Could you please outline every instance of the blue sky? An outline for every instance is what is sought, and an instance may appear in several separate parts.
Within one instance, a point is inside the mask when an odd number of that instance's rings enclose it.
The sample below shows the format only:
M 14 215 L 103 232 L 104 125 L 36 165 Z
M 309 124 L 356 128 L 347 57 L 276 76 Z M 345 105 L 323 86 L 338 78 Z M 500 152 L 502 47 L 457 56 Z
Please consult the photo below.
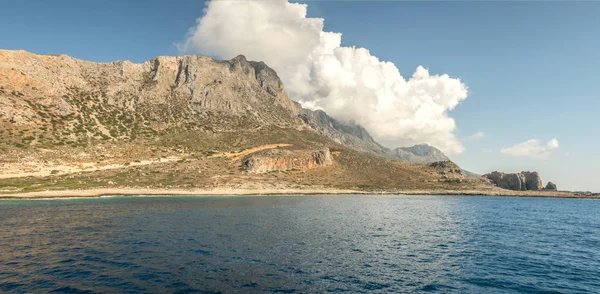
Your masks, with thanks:
M 368 48 L 379 59 L 394 62 L 405 77 L 411 76 L 417 66 L 422 65 L 432 72 L 459 78 L 469 87 L 469 97 L 450 113 L 457 123 L 456 134 L 466 148 L 466 152 L 451 157 L 464 168 L 481 173 L 497 170 L 511 172 L 523 170 L 539 170 L 544 181 L 552 180 L 565 189 L 600 191 L 600 181 L 596 180 L 600 165 L 598 153 L 600 125 L 597 115 L 600 104 L 600 2 L 478 2 L 308 1 L 308 16 L 325 18 L 325 31 L 341 32 L 343 45 Z M 187 31 L 202 14 L 204 3 L 200 1 L 94 1 L 12 1 L 0 0 L 0 49 L 23 49 L 37 53 L 63 53 L 79 58 L 96 61 L 108 61 L 124 59 L 140 62 L 158 55 L 180 55 L 174 44 L 183 40 Z M 511 156 L 501 153 L 500 149 L 536 138 L 543 143 L 556 137 L 561 144 L 546 160 Z M 468 137 L 480 130 L 486 136 L 475 141 Z

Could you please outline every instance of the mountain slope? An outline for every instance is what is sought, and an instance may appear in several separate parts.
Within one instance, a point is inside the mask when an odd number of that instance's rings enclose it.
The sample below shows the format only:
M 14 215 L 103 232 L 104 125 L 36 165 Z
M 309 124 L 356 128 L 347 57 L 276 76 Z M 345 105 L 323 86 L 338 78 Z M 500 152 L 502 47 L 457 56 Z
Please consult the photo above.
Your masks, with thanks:
M 478 180 L 465 180 L 452 165 L 430 165 L 399 162 L 389 157 L 387 149 L 376 143 L 362 127 L 336 121 L 322 112 L 302 109 L 288 97 L 283 84 L 275 72 L 263 63 L 247 61 L 242 55 L 226 62 L 200 56 L 158 57 L 139 64 L 123 61 L 95 63 L 60 55 L 38 55 L 23 51 L 0 51 L 0 184 L 0 192 L 7 193 L 50 189 L 57 190 L 97 187 L 242 188 L 291 188 L 324 187 L 365 190 L 447 189 L 455 190 L 491 187 Z M 244 162 L 265 164 L 252 169 L 261 173 L 250 172 Z M 330 158 L 323 165 L 321 155 Z
M 348 147 L 359 151 L 368 152 L 379 155 L 388 156 L 390 151 L 376 142 L 364 128 L 359 125 L 339 121 L 331 117 L 321 110 L 310 110 L 302 108 L 300 104 L 295 101 L 299 117 L 314 131 L 336 142 Z
M 399 147 L 393 150 L 393 153 L 398 160 L 403 161 L 417 163 L 428 163 L 440 161 L 448 161 L 450 160 L 443 152 L 436 148 L 427 144 L 421 144 L 410 147 Z

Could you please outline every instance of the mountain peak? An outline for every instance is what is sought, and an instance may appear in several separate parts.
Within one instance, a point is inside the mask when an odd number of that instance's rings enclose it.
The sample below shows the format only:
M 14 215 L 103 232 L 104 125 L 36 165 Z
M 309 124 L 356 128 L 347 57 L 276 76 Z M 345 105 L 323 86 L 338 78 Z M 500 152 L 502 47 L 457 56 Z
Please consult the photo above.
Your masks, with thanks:
M 428 163 L 442 161 L 449 161 L 450 159 L 441 151 L 435 147 L 424 143 L 408 147 L 399 147 L 393 150 L 394 155 L 398 160 L 416 163 Z

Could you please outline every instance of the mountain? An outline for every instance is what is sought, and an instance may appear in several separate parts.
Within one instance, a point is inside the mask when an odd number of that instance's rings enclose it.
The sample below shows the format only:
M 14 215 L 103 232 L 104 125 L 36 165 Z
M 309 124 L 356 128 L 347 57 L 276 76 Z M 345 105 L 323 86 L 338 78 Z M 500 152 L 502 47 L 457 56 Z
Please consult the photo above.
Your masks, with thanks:
M 355 124 L 338 121 L 328 115 L 324 111 L 318 110 L 311 110 L 302 108 L 300 104 L 295 101 L 299 116 L 312 130 L 338 143 L 356 150 L 385 156 L 389 156 L 389 149 L 380 145 L 371 136 L 362 126 Z
M 64 55 L 39 55 L 23 51 L 0 50 L 0 188 L 0 193 L 109 187 L 181 188 L 282 189 L 330 188 L 369 191 L 400 191 L 421 189 L 466 190 L 494 188 L 478 179 L 471 181 L 456 173 L 454 164 L 421 164 L 398 161 L 390 150 L 380 145 L 360 126 L 335 120 L 323 112 L 304 109 L 290 99 L 277 73 L 262 62 L 249 61 L 242 55 L 227 61 L 219 61 L 203 56 L 157 57 L 139 64 L 123 61 L 97 63 L 81 60 Z
M 318 133 L 348 147 L 353 149 L 378 155 L 403 162 L 418 163 L 430 163 L 442 161 L 451 161 L 442 151 L 433 146 L 426 144 L 420 144 L 409 147 L 399 147 L 393 150 L 383 146 L 376 142 L 364 128 L 359 125 L 339 121 L 331 117 L 324 112 L 320 110 L 315 111 L 302 108 L 299 103 L 295 102 L 297 107 L 300 118 L 312 129 Z M 479 178 L 480 175 L 463 170 L 465 176 L 472 178 Z
M 393 150 L 393 153 L 398 160 L 402 161 L 418 163 L 428 163 L 440 161 L 448 161 L 450 160 L 443 152 L 436 148 L 427 144 L 421 144 L 410 147 L 400 147 Z

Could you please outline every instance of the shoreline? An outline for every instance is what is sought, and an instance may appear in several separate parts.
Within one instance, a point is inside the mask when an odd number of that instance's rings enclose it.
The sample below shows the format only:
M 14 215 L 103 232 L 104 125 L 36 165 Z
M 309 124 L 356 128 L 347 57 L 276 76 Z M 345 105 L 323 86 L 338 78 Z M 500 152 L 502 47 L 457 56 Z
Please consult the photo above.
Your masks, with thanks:
M 240 189 L 225 188 L 205 189 L 160 189 L 138 188 L 95 188 L 97 189 L 43 191 L 35 192 L 4 194 L 0 194 L 0 200 L 54 199 L 77 198 L 96 198 L 110 196 L 289 196 L 312 195 L 334 195 L 338 194 L 355 195 L 431 195 L 454 196 L 489 196 L 522 197 L 565 198 L 588 199 L 600 199 L 600 195 L 593 195 L 589 196 L 579 195 L 572 192 L 540 191 L 532 191 L 490 190 L 458 190 L 454 191 L 442 190 L 407 190 L 385 191 L 364 191 L 344 189 L 324 189 L 320 188 L 310 189 Z

